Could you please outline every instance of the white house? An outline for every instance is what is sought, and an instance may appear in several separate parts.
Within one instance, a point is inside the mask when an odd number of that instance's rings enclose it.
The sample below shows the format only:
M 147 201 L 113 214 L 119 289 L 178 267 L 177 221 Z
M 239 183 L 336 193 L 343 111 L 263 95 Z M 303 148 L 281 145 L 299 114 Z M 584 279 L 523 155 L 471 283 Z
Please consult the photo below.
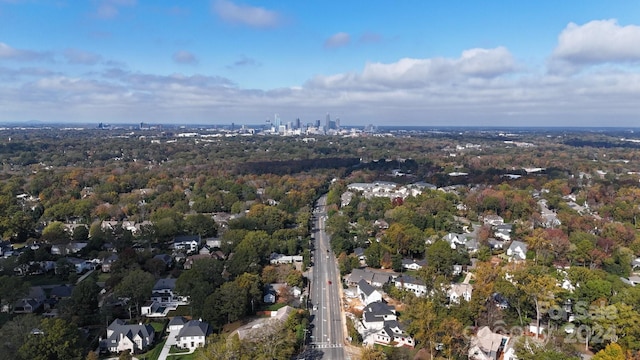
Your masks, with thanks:
M 528 250 L 527 246 L 524 242 L 518 241 L 513 241 L 507 250 L 505 254 L 509 257 L 509 261 L 522 261 L 526 260 L 526 254 Z
M 402 259 L 402 267 L 409 270 L 418 270 L 425 266 L 426 266 L 426 260 L 405 259 Z
M 141 315 L 148 317 L 166 317 L 170 310 L 175 310 L 175 307 L 168 306 L 164 306 L 155 301 L 146 301 L 141 307 Z
M 270 257 L 270 263 L 274 265 L 281 264 L 303 263 L 303 256 L 299 255 L 290 256 L 282 254 L 272 253 Z
M 403 275 L 396 278 L 394 281 L 396 288 L 412 291 L 416 296 L 424 296 L 427 292 L 427 287 L 423 281 L 408 275 Z
M 501 334 L 493 333 L 488 326 L 481 327 L 476 335 L 472 337 L 468 354 L 470 360 L 496 360 L 500 359 L 500 355 L 504 352 L 506 346 L 509 341 L 509 337 Z
M 209 324 L 200 320 L 191 320 L 184 324 L 176 337 L 176 345 L 181 348 L 192 350 L 192 351 L 199 347 L 203 347 L 205 344 L 206 338 L 211 332 Z
M 174 316 L 169 322 L 167 326 L 167 330 L 168 332 L 180 330 L 188 321 L 187 319 L 181 316 Z
M 373 335 L 374 343 L 386 346 L 390 346 L 401 347 L 405 346 L 410 347 L 414 347 L 415 343 L 413 339 L 405 332 L 401 329 L 397 321 L 389 321 L 384 324 L 383 328 Z
M 363 328 L 360 330 L 364 340 L 363 344 L 369 345 L 378 344 L 386 346 L 409 346 L 413 347 L 415 344 L 414 340 L 402 330 L 396 316 L 395 308 L 383 302 L 375 302 L 366 306 L 363 312 L 362 322 Z
M 448 291 L 448 296 L 451 303 L 459 304 L 461 299 L 466 300 L 468 303 L 471 299 L 473 288 L 471 284 L 457 283 L 453 283 L 450 287 Z
M 176 293 L 175 292 L 176 279 L 167 278 L 163 278 L 158 280 L 154 286 L 152 290 L 151 301 L 157 302 L 159 304 L 166 307 L 173 307 L 174 309 L 181 305 L 185 305 L 189 304 L 189 300 L 186 296 L 182 296 Z
M 201 242 L 201 237 L 198 235 L 186 235 L 184 236 L 179 236 L 174 238 L 173 247 L 176 250 L 180 251 L 184 251 L 188 253 L 196 253 L 199 249 Z
M 382 293 L 377 290 L 363 279 L 361 279 L 357 286 L 358 295 L 364 304 L 365 306 L 370 304 L 374 302 L 382 301 Z
M 155 335 L 153 327 L 149 324 L 145 325 L 140 324 L 128 325 L 123 320 L 117 319 L 111 323 L 107 329 L 107 334 L 106 339 L 102 340 L 102 346 L 112 353 L 117 353 L 128 350 L 132 353 L 140 352 L 147 348 L 153 343 Z

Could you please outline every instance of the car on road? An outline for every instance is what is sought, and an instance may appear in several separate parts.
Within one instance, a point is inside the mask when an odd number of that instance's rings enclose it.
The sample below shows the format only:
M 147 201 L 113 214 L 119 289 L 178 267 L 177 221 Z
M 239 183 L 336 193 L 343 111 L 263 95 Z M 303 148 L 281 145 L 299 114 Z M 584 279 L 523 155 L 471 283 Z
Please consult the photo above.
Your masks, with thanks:
M 332 284 L 331 280 L 328 280 L 328 284 L 331 285 Z

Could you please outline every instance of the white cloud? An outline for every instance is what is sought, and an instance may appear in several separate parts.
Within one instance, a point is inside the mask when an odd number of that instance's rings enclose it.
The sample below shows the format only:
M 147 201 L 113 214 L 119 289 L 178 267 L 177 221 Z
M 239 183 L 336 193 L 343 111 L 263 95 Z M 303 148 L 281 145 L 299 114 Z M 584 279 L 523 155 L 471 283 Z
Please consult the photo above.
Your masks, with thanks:
M 558 43 L 552 55 L 552 68 L 557 68 L 563 66 L 576 66 L 614 62 L 622 63 L 629 62 L 640 62 L 640 26 L 630 25 L 621 27 L 614 18 L 609 20 L 595 20 L 582 25 L 571 23 L 561 32 L 558 38 Z
M 34 61 L 51 60 L 52 57 L 50 53 L 33 51 L 29 50 L 19 49 L 14 48 L 5 43 L 0 42 L 0 59 L 4 59 L 22 61 Z
M 335 48 L 347 46 L 350 42 L 351 38 L 349 34 L 344 32 L 340 32 L 333 35 L 327 39 L 325 40 L 324 45 L 325 48 Z
M 182 50 L 173 54 L 173 58 L 172 56 L 174 62 L 180 64 L 197 64 L 198 60 L 193 53 L 186 51 Z
M 330 76 L 318 76 L 311 80 L 308 85 L 312 87 L 349 87 L 354 86 L 371 89 L 384 88 L 421 88 L 435 82 L 448 83 L 464 80 L 468 78 L 493 78 L 505 74 L 513 72 L 516 68 L 514 59 L 508 50 L 503 47 L 491 49 L 472 49 L 464 51 L 459 59 L 443 58 L 431 58 L 423 59 L 405 58 L 393 63 L 367 63 L 360 74 L 341 74 Z
M 215 0 L 212 4 L 212 8 L 214 12 L 218 16 L 224 21 L 231 23 L 244 25 L 259 28 L 269 28 L 278 26 L 281 21 L 281 16 L 279 13 L 260 7 L 255 7 L 247 5 L 239 5 L 227 0 Z
M 64 51 L 63 55 L 69 63 L 73 64 L 90 65 L 94 65 L 98 63 L 101 59 L 100 55 L 76 49 L 69 48 Z
M 494 77 L 515 70 L 515 62 L 510 52 L 504 47 L 498 47 L 493 49 L 485 49 L 477 48 L 464 51 L 460 59 L 456 62 L 455 66 L 459 66 L 460 70 L 465 74 L 472 76 L 487 77 Z

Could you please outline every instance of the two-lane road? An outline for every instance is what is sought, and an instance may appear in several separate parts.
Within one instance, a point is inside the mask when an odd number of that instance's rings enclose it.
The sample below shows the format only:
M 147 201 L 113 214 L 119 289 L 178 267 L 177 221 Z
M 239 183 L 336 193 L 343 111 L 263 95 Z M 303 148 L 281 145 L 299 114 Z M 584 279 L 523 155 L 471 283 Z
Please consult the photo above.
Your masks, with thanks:
M 319 199 L 315 209 L 313 238 L 314 237 L 313 265 L 310 297 L 311 301 L 311 312 L 313 316 L 310 343 L 312 351 L 308 352 L 305 358 L 338 360 L 347 359 L 343 346 L 344 339 L 343 322 L 343 316 L 340 301 L 341 282 L 335 257 L 330 247 L 329 238 L 325 231 L 325 223 L 327 215 L 325 210 L 326 200 L 326 195 Z

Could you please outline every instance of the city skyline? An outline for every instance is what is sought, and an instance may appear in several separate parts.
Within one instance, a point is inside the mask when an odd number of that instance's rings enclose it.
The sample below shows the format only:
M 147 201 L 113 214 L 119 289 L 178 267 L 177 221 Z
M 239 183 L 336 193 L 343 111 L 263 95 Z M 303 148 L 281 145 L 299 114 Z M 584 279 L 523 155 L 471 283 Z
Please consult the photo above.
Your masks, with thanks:
M 629 1 L 452 2 L 405 1 L 398 4 L 375 0 L 366 4 L 334 2 L 193 1 L 103 0 L 80 2 L 37 0 L 0 0 L 0 122 L 57 122 L 257 124 L 278 113 L 282 124 L 293 122 L 312 123 L 328 114 L 348 125 L 471 126 L 637 126 L 640 92 L 640 3 Z

